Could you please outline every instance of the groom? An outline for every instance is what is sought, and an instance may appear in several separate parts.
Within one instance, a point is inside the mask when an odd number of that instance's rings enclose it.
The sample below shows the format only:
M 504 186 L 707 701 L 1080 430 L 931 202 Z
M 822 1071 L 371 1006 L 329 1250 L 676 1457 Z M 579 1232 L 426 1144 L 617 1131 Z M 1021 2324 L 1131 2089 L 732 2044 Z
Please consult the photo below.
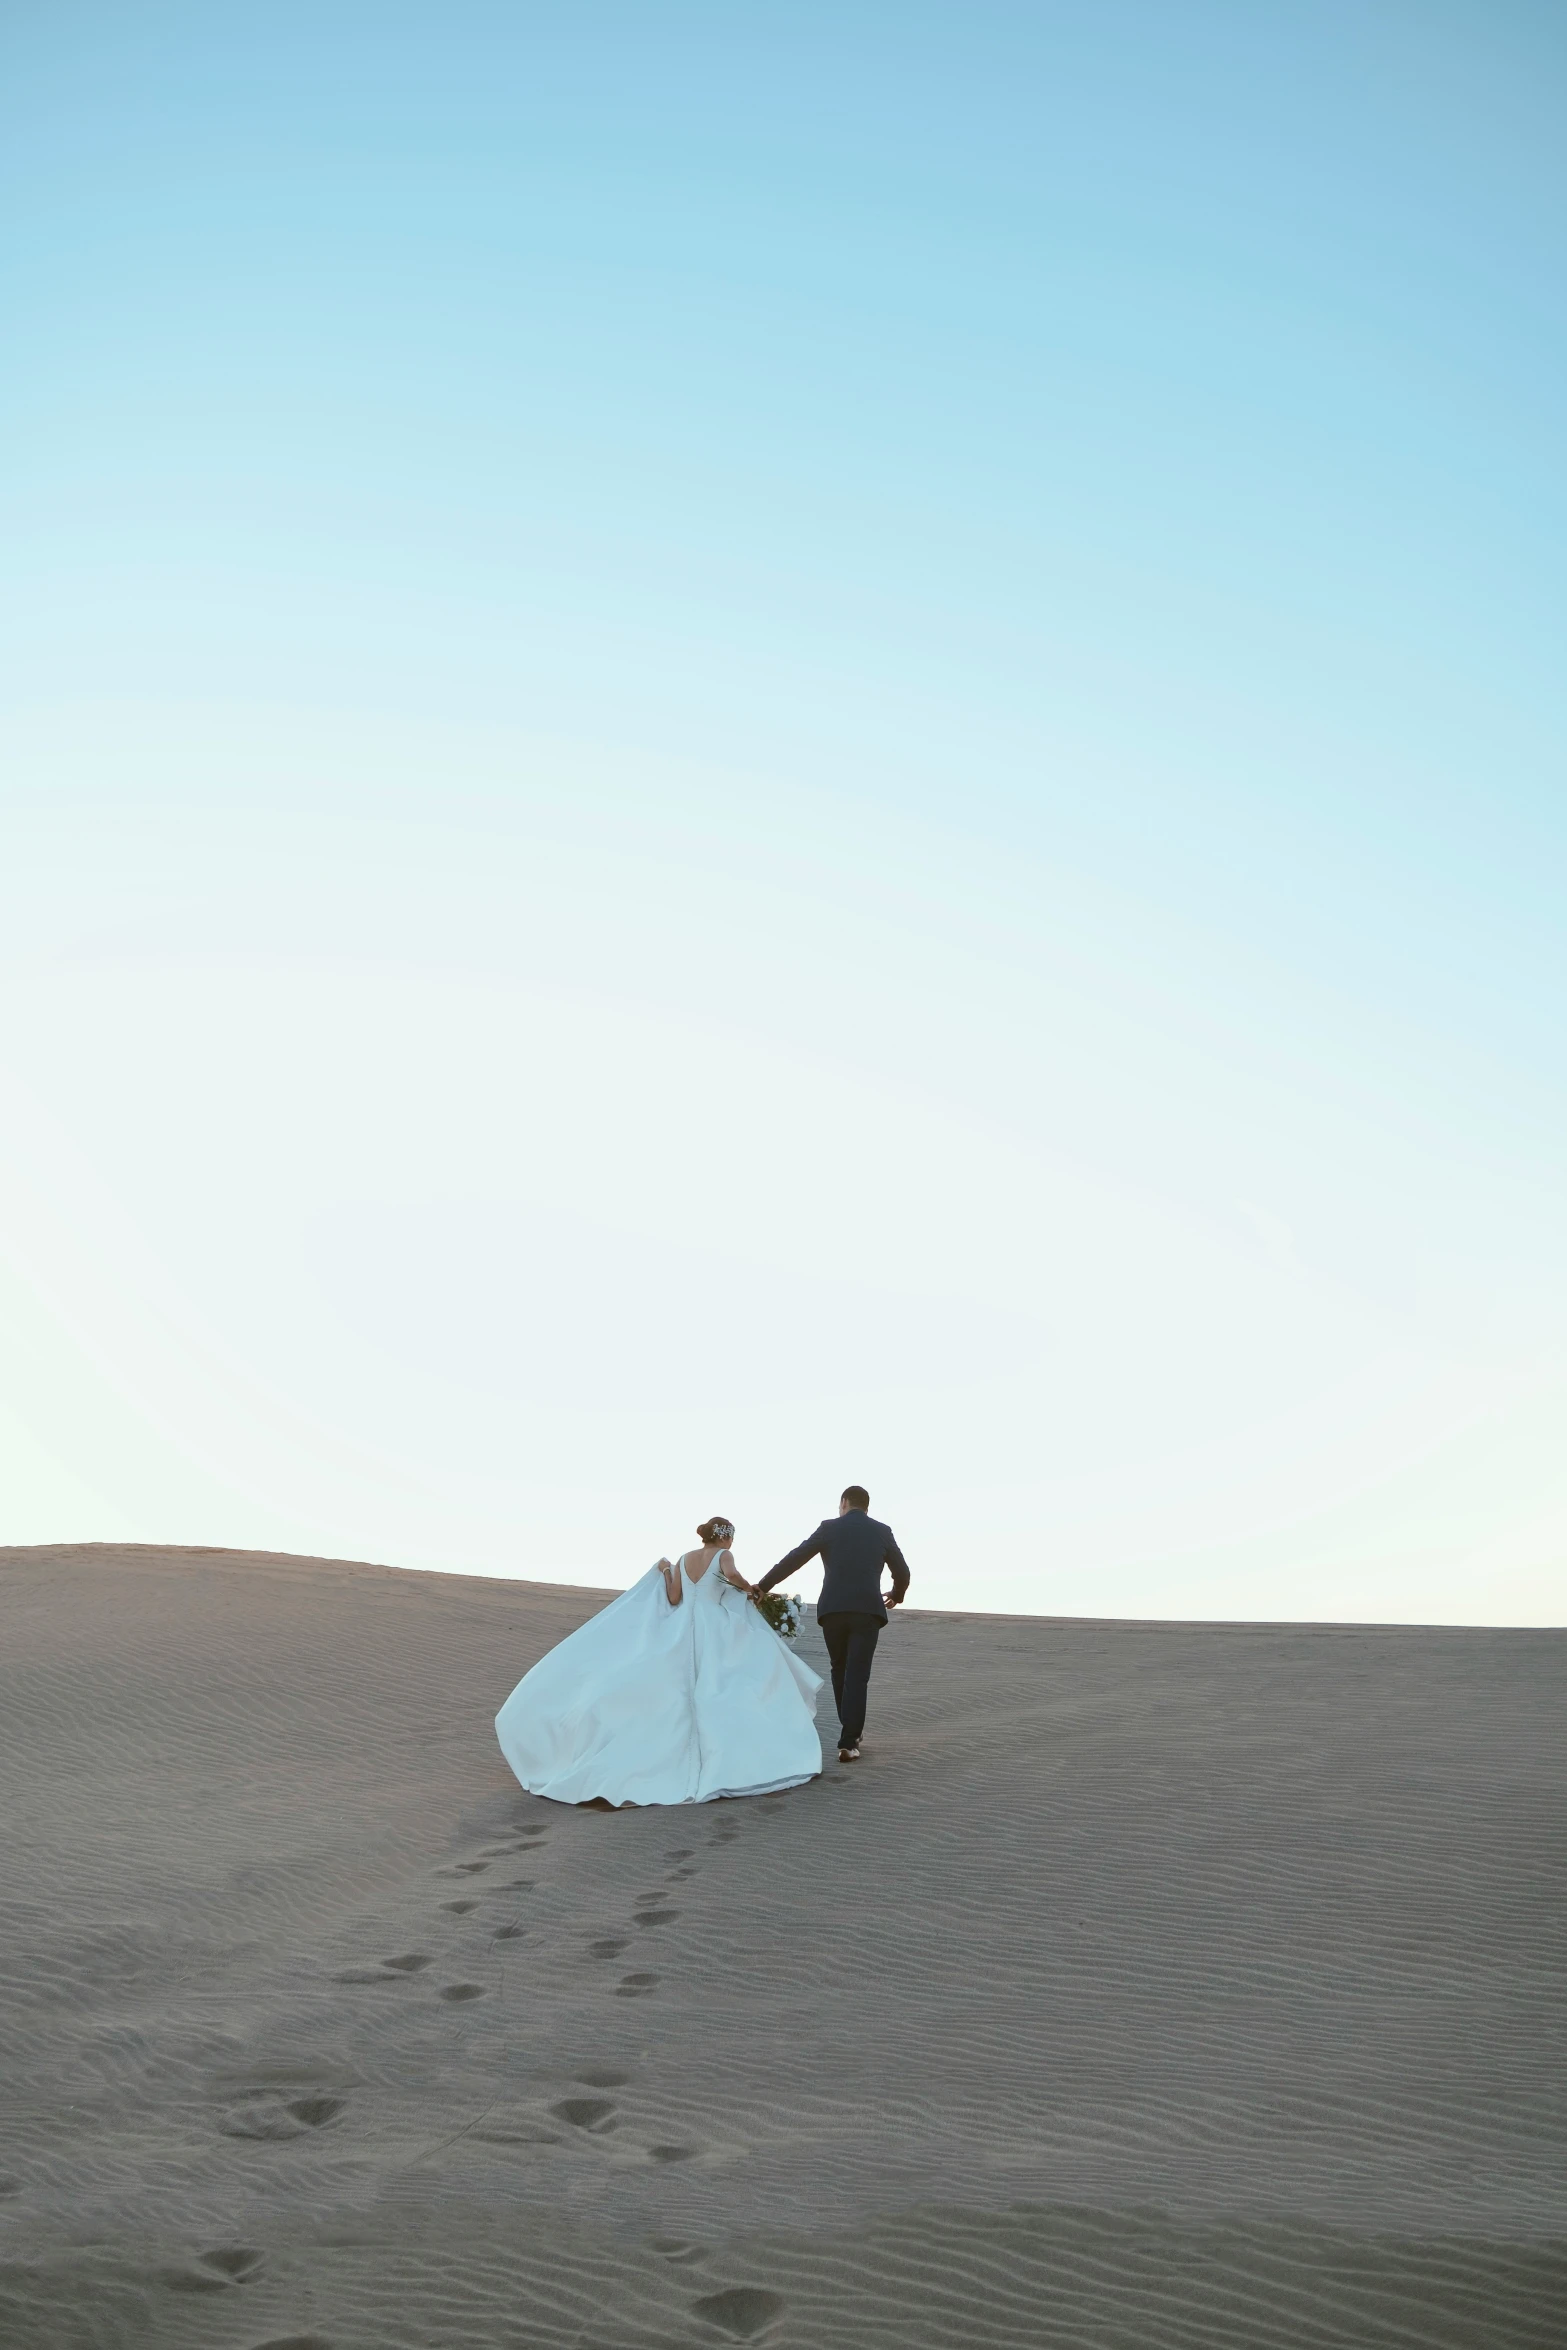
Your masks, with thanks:
M 819 1553 L 825 1573 L 816 1616 L 830 1656 L 832 1682 L 840 1720 L 840 1762 L 859 1761 L 870 1672 L 880 1630 L 888 1621 L 887 1608 L 902 1603 L 911 1575 L 889 1527 L 869 1517 L 869 1496 L 865 1488 L 853 1484 L 842 1492 L 838 1516 L 823 1521 L 813 1534 L 764 1575 L 754 1588 L 765 1593 Z M 884 1601 L 879 1583 L 883 1564 L 890 1570 L 893 1588 Z

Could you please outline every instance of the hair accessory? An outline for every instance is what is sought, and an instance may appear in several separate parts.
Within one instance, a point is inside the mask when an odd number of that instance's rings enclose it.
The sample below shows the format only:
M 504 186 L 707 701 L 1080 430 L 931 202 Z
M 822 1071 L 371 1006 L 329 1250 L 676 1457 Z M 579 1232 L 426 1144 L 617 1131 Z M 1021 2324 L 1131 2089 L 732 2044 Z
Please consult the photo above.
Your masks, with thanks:
M 729 1520 L 710 1520 L 708 1539 L 725 1545 L 733 1539 L 735 1531 L 734 1525 Z

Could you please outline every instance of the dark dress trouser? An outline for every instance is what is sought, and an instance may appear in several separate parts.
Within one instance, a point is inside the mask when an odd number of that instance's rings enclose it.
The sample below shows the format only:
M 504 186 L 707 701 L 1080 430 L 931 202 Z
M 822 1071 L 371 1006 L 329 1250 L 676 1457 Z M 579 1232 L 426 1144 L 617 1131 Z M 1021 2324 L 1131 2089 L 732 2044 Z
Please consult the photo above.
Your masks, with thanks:
M 830 1659 L 832 1684 L 841 1726 L 841 1743 L 845 1748 L 859 1745 L 864 1726 L 870 1672 L 882 1619 L 869 1613 L 836 1611 L 817 1617 Z

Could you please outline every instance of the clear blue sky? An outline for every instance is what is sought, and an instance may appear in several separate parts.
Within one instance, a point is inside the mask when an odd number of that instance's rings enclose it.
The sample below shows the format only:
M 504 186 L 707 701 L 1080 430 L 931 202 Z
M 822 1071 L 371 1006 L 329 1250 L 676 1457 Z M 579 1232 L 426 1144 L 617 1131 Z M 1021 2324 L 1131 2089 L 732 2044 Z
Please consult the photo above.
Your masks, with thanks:
M 617 1583 L 715 1507 L 771 1552 L 862 1477 L 945 1602 L 1100 1612 L 1563 1618 L 1567 1613 L 1567 923 L 1566 20 L 1536 5 L 874 7 L 88 6 L 57 0 L 0 18 L 0 938 L 8 1156 L 0 1429 L 10 1539 L 224 1539 Z

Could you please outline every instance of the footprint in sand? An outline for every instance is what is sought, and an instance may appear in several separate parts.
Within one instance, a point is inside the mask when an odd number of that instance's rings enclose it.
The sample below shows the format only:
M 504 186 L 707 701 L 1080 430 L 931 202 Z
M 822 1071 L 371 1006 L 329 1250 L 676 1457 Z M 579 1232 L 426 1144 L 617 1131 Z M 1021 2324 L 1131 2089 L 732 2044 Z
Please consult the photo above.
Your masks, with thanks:
M 650 2248 L 675 2265 L 691 2265 L 709 2257 L 706 2248 L 683 2239 L 663 2237 L 649 2238 Z
M 359 1967 L 336 1972 L 331 1979 L 340 1984 L 367 1985 L 395 1981 L 399 1975 L 410 1975 L 431 1964 L 431 1958 L 424 1954 L 406 1954 L 399 1956 L 382 1959 L 377 1967 Z
M 695 1857 L 694 1848 L 674 1848 L 666 1851 L 665 1858 L 673 1862 L 684 1862 Z
M 307 2095 L 288 2099 L 271 2090 L 257 2090 L 231 2108 L 218 2125 L 220 2132 L 234 2138 L 260 2142 L 284 2142 L 321 2128 L 337 2118 L 344 2111 L 345 2099 L 328 2095 Z
M 658 1984 L 660 1978 L 657 1973 L 637 1972 L 623 1977 L 616 1988 L 616 1996 L 631 1997 L 649 1995 Z
M 326 2337 L 313 2333 L 309 2334 L 295 2334 L 284 2337 L 269 2337 L 265 2341 L 251 2346 L 251 2350 L 334 2350 L 334 2346 Z
M 588 2067 L 572 2077 L 577 2081 L 589 2087 L 602 2089 L 628 2085 L 634 2076 L 626 2071 L 612 2067 Z
M 229 2290 L 233 2281 L 204 2268 L 190 2269 L 167 2269 L 160 2272 L 157 2280 L 166 2291 L 184 2294 L 219 2293 Z
M 248 2247 L 217 2247 L 198 2256 L 201 2264 L 226 2279 L 235 2283 L 244 2283 L 254 2275 L 262 2263 L 263 2256 L 259 2251 Z
M 476 1899 L 464 1899 L 441 1904 L 443 1911 L 460 1916 L 471 1912 L 480 1906 Z
M 693 2313 L 733 2339 L 742 2340 L 755 2339 L 784 2313 L 787 2303 L 780 2294 L 761 2288 L 740 2286 L 705 2296 L 692 2303 Z
M 438 1995 L 444 2001 L 450 2003 L 459 2003 L 473 2000 L 485 1996 L 485 1986 L 469 1982 L 460 1982 L 442 1986 Z
M 618 1955 L 629 1946 L 629 1938 L 604 1937 L 594 1941 L 588 1945 L 590 1955 L 597 1958 L 610 1958 Z
M 638 1928 L 659 1926 L 673 1921 L 679 1917 L 681 1911 L 672 1907 L 645 1907 L 637 1909 L 634 1913 L 634 1921 Z
M 237 2284 L 245 2283 L 261 2265 L 262 2255 L 251 2248 L 225 2247 L 198 2256 L 198 2263 L 194 2268 L 164 2272 L 161 2281 L 167 2290 L 185 2293 L 222 2292 Z
M 0 2176 L 0 2198 L 6 2198 L 20 2193 L 22 2188 L 22 2181 L 10 2175 Z
M 466 1876 L 486 1872 L 491 1864 L 488 1860 L 481 1859 L 452 1865 L 435 1872 L 443 1877 Z
M 336 2118 L 344 2109 L 344 2099 L 329 2095 L 310 2095 L 290 2101 L 284 2110 L 307 2129 L 316 2129 Z
M 601 2097 L 571 2097 L 556 2103 L 549 2110 L 554 2117 L 580 2130 L 601 2134 L 617 2126 L 615 2119 L 618 2109 L 612 2100 Z
M 694 2157 L 698 2151 L 696 2147 L 672 2144 L 658 2144 L 648 2147 L 649 2159 L 656 2163 L 669 2163 L 685 2161 Z
M 509 1940 L 523 1937 L 526 1931 L 522 1925 L 513 1923 L 505 1925 L 495 1930 L 493 1940 Z

